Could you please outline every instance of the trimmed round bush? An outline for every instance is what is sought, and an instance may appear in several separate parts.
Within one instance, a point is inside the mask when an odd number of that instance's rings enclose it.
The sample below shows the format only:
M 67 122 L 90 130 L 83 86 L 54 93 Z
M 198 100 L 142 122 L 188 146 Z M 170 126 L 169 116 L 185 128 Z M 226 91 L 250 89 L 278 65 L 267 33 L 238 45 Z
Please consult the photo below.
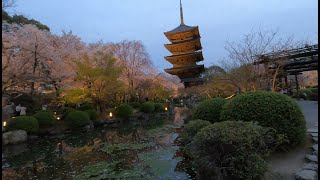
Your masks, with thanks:
M 134 109 L 140 108 L 141 104 L 138 102 L 131 102 L 130 105 L 131 107 L 136 108 Z
M 164 111 L 164 107 L 162 103 L 156 103 L 154 104 L 155 108 L 155 112 L 160 112 Z
M 36 113 L 32 116 L 38 120 L 39 127 L 42 128 L 47 128 L 53 126 L 54 120 L 54 116 L 52 112 L 50 111 L 40 111 Z
M 121 118 L 128 118 L 132 116 L 133 111 L 131 106 L 127 104 L 121 104 L 121 105 L 117 107 L 116 112 L 117 116 L 119 116 Z
M 37 133 L 39 129 L 39 124 L 37 119 L 31 116 L 19 116 L 12 119 L 10 120 L 8 124 L 8 128 L 12 130 L 24 130 L 29 133 Z
M 220 116 L 222 109 L 222 107 L 226 104 L 227 100 L 222 98 L 214 98 L 212 99 L 206 100 L 199 103 L 194 109 L 192 119 L 200 119 L 209 121 L 213 123 L 215 122 L 219 122 L 220 120 Z
M 67 116 L 64 121 L 67 127 L 72 128 L 77 128 L 82 127 L 90 123 L 90 119 L 88 114 L 82 111 L 71 111 Z
M 221 115 L 221 121 L 253 121 L 258 122 L 261 126 L 274 128 L 277 132 L 278 135 L 282 135 L 289 141 L 285 144 L 295 145 L 300 143 L 305 137 L 306 133 L 306 123 L 302 112 L 296 102 L 291 98 L 285 95 L 277 93 L 260 91 L 261 92 L 253 92 L 245 93 L 235 97 L 224 106 Z
M 85 112 L 89 115 L 90 120 L 94 121 L 97 120 L 97 116 L 98 116 L 96 111 L 92 109 L 89 109 L 84 111 Z
M 210 125 L 211 123 L 208 121 L 202 120 L 196 119 L 198 120 L 193 120 L 191 121 L 187 124 L 185 124 L 182 133 L 180 135 L 181 139 L 184 144 L 186 144 L 190 143 L 195 135 L 203 128 Z
M 70 107 L 64 107 L 62 110 L 62 118 L 68 117 L 66 116 L 71 112 L 76 111 L 74 108 Z
M 264 160 L 272 150 L 275 131 L 271 128 L 266 128 L 258 125 L 252 122 L 228 121 L 214 123 L 201 129 L 196 135 L 191 143 L 187 146 L 189 150 L 190 154 L 193 158 L 197 169 L 201 179 L 234 179 L 253 180 L 260 179 L 264 175 L 268 168 L 268 163 Z
M 147 113 L 151 113 L 155 111 L 155 106 L 154 102 L 149 101 L 147 102 L 146 102 L 141 105 L 141 111 Z

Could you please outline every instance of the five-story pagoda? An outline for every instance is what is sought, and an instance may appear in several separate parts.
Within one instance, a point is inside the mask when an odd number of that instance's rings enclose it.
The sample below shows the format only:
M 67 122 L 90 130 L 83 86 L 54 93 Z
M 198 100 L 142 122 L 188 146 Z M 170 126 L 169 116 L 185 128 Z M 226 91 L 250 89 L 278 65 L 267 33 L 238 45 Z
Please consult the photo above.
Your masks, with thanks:
M 165 35 L 172 44 L 165 44 L 166 49 L 170 51 L 173 55 L 164 57 L 166 60 L 172 64 L 173 64 L 173 68 L 165 69 L 167 73 L 178 76 L 181 80 L 185 87 L 189 87 L 195 85 L 202 84 L 203 80 L 199 76 L 204 70 L 204 65 L 197 65 L 197 61 L 198 62 L 203 60 L 201 49 L 202 49 L 200 41 L 200 36 L 198 26 L 193 27 L 185 25 L 183 20 L 183 16 L 182 5 L 181 0 L 180 1 L 180 12 L 181 24 L 176 28 L 170 31 L 164 33 Z

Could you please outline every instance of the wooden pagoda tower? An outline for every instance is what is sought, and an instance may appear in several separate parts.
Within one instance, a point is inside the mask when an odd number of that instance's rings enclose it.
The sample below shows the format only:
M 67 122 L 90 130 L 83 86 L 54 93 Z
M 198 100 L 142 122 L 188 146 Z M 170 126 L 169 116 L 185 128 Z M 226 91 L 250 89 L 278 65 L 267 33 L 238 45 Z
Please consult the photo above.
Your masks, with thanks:
M 173 67 L 165 70 L 169 74 L 178 76 L 181 80 L 185 87 L 188 87 L 201 84 L 203 83 L 203 79 L 199 77 L 204 70 L 204 65 L 199 65 L 196 63 L 203 60 L 201 41 L 200 43 L 200 36 L 198 26 L 188 26 L 184 24 L 182 6 L 181 0 L 180 1 L 180 17 L 181 21 L 180 25 L 176 28 L 170 31 L 164 33 L 165 35 L 172 44 L 165 44 L 165 48 L 173 54 L 170 56 L 163 57 L 174 66 Z

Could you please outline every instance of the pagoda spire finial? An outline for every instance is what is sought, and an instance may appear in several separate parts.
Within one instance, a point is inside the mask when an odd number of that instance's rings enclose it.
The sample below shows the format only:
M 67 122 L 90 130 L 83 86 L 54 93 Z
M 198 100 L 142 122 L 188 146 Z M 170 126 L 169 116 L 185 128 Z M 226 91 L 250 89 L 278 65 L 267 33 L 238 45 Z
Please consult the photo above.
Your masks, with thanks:
M 180 14 L 181 24 L 179 25 L 184 25 L 183 12 L 182 8 L 182 4 L 181 0 L 180 1 Z

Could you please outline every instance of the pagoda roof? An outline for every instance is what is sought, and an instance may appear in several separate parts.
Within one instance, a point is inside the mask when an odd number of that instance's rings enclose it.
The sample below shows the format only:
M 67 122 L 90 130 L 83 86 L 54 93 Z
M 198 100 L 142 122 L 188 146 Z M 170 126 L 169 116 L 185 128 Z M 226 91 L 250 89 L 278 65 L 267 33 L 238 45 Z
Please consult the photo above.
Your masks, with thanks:
M 195 60 L 192 62 L 198 62 L 203 60 L 204 59 L 202 53 L 202 51 L 196 51 L 198 52 L 183 54 L 177 55 L 165 56 L 165 59 L 169 62 L 173 64 L 174 64 L 178 61 L 176 60 L 182 60 L 186 58 Z
M 167 69 L 165 69 L 166 72 L 170 74 L 175 75 L 179 74 L 179 72 L 187 71 L 191 71 L 189 70 L 193 71 L 195 70 L 200 71 L 204 70 L 204 65 L 194 65 L 190 66 L 176 67 L 173 68 Z
M 198 28 L 198 26 L 188 26 L 183 24 L 181 25 L 180 25 L 176 28 L 170 31 L 164 32 L 164 34 L 174 34 L 188 31 L 197 30 Z
M 170 51 L 173 55 L 178 55 L 191 53 L 202 49 L 201 43 L 199 38 L 196 39 L 187 41 L 175 44 L 165 44 L 166 49 Z

